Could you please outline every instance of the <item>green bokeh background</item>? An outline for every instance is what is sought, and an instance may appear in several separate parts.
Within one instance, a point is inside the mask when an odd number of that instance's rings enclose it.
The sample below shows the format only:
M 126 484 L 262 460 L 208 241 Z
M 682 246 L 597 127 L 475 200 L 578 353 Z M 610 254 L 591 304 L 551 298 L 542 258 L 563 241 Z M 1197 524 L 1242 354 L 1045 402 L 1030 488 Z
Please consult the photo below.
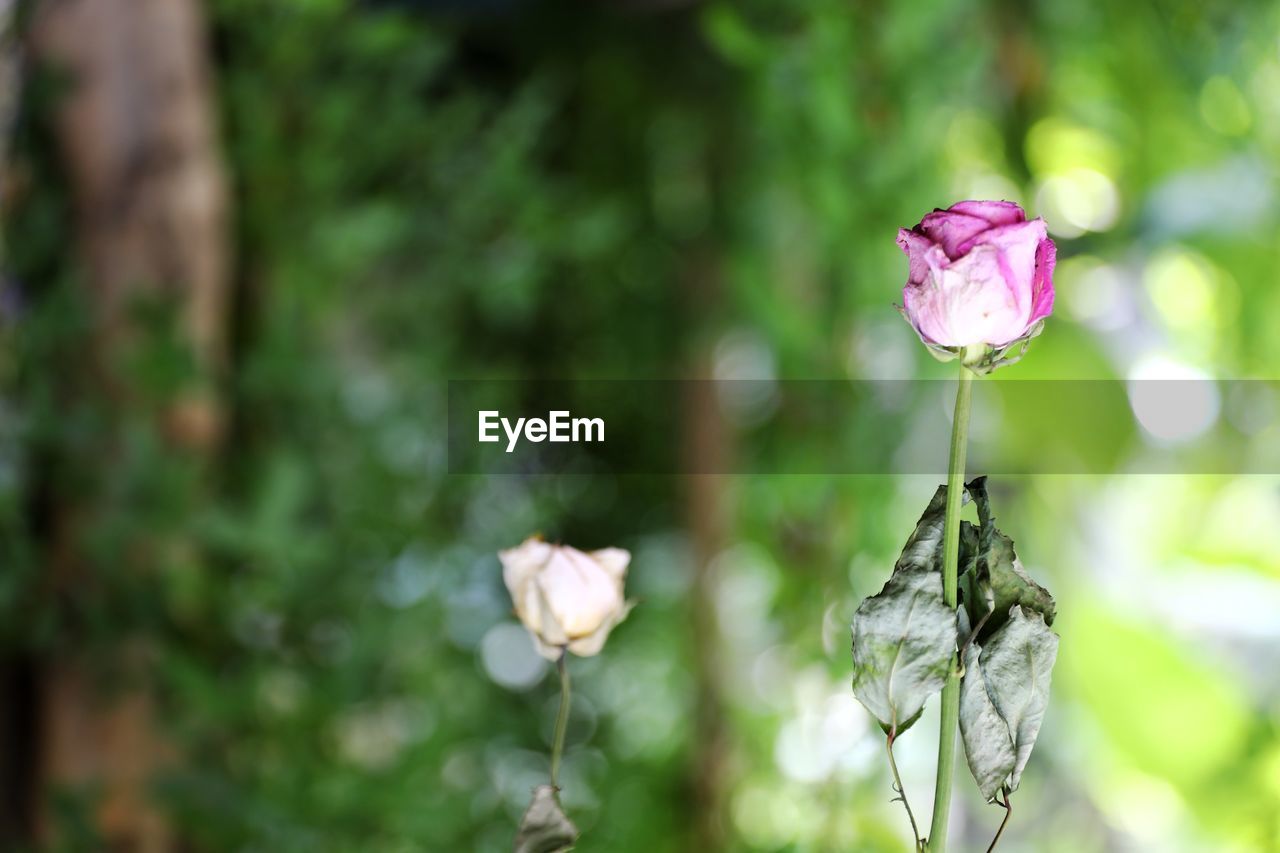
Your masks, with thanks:
M 848 622 L 860 598 L 878 589 L 936 481 L 920 477 L 719 477 L 711 485 L 725 520 L 715 555 L 699 570 L 688 482 L 675 476 L 449 476 L 443 431 L 448 378 L 947 377 L 892 308 L 906 271 L 894 231 L 959 198 L 1012 198 L 1046 219 L 1059 247 L 1058 309 L 1026 360 L 997 378 L 1125 379 L 1148 370 L 1276 379 L 1280 329 L 1280 7 L 1266 2 L 874 2 L 635 4 L 356 5 L 330 0 L 218 0 L 209 6 L 222 137 L 233 186 L 239 315 L 229 396 L 236 421 L 213 487 L 202 486 L 139 418 L 106 479 L 80 482 L 97 423 L 92 403 L 69 410 L 56 390 L 79 370 L 80 309 L 66 195 L 37 97 L 14 154 L 36 177 L 6 221 L 6 270 L 24 306 L 1 329 L 0 634 L 9 654 L 99 650 L 141 635 L 155 648 L 166 731 L 188 759 L 155 781 L 155 795 L 195 851 L 505 851 L 532 786 L 544 776 L 557 693 L 552 670 L 535 662 L 511 614 L 495 553 L 535 531 L 587 548 L 619 545 L 635 552 L 628 589 L 640 603 L 597 658 L 572 661 L 577 690 L 563 779 L 565 806 L 584 832 L 580 851 L 695 851 L 709 820 L 732 851 L 907 851 L 909 832 L 891 793 L 879 734 L 849 693 Z M 1012 851 L 1270 851 L 1280 840 L 1280 477 L 1030 475 L 993 483 L 993 499 L 1029 570 L 1056 593 L 1062 642 L 1049 713 L 1001 849 Z M 26 519 L 34 481 L 48 478 L 98 495 L 105 510 L 84 535 L 97 563 L 96 585 L 70 603 L 50 598 L 40 582 L 44 543 Z M 731 454 L 784 453 L 811 467 L 803 423 L 775 410 L 747 430 L 725 425 Z M 930 811 L 936 707 L 898 746 L 916 814 Z M 1001 816 L 958 774 L 953 849 L 983 850 Z M 182 379 L 161 309 L 132 371 L 159 397 Z M 91 791 L 67 791 L 58 812 L 66 849 L 91 850 Z M 975 421 L 992 441 L 1047 428 L 1029 412 Z M 1126 420 L 1087 424 L 1098 445 L 1140 444 Z M 169 531 L 194 544 L 187 552 L 135 552 L 128 543 Z M 709 759 L 696 708 L 716 696 L 720 751 Z M 850 434 L 908 428 L 844 411 Z M 717 762 L 718 815 L 699 803 L 710 761 Z

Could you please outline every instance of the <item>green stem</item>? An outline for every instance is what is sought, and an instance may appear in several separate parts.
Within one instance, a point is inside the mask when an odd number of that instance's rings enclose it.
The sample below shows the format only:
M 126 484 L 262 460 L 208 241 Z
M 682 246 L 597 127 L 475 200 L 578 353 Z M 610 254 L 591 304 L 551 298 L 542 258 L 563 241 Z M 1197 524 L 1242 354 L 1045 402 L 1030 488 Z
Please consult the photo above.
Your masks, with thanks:
M 962 355 L 951 437 L 944 528 L 943 575 L 944 599 L 948 607 L 955 609 L 957 604 L 960 511 L 962 504 L 973 373 L 963 365 L 966 358 Z M 928 853 L 945 853 L 948 828 L 955 753 L 955 735 L 958 724 L 960 687 L 958 661 L 953 657 L 950 673 L 942 692 L 941 715 L 934 803 L 928 845 Z
M 558 789 L 558 774 L 566 735 L 571 696 L 570 680 L 566 664 L 567 651 L 563 651 L 557 664 L 561 685 L 561 696 L 554 736 L 550 770 L 550 778 L 551 786 Z

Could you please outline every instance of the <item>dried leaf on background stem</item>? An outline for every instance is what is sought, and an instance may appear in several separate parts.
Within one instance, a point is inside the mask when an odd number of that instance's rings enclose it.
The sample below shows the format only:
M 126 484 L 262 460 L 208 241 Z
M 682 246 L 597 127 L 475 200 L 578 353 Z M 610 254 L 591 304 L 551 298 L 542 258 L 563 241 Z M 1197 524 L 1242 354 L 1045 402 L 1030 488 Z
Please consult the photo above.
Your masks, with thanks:
M 550 785 L 540 785 L 534 790 L 532 800 L 522 819 L 514 844 L 514 853 L 561 853 L 572 849 L 578 835 L 577 829 L 564 812 L 558 800 L 556 789 Z

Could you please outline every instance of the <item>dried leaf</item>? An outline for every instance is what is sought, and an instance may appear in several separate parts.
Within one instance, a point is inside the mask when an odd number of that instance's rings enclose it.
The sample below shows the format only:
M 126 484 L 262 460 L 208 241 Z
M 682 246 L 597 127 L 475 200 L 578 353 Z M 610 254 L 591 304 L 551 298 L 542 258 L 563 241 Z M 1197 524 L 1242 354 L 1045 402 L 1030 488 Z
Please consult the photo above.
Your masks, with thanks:
M 895 562 L 894 573 L 879 594 L 863 600 L 852 623 L 854 672 L 853 687 L 855 695 L 877 718 L 886 732 L 903 733 L 912 725 L 922 712 L 924 701 L 944 685 L 956 640 L 955 615 L 945 604 L 942 594 L 941 564 L 947 487 L 939 486 Z
M 984 478 L 975 479 L 966 487 L 977 508 L 980 522 L 976 532 L 976 549 L 962 554 L 961 565 L 965 572 L 960 582 L 970 621 L 976 626 L 988 615 L 986 622 L 978 631 L 977 642 L 986 642 L 1005 622 L 1012 606 L 1019 605 L 1042 614 L 1046 625 L 1052 625 L 1055 614 L 1055 603 L 1048 591 L 1029 577 L 1015 553 L 1012 540 L 995 527 Z
M 572 849 L 578 835 L 577 829 L 565 814 L 559 803 L 555 788 L 550 785 L 540 785 L 534 790 L 531 802 L 522 819 L 514 844 L 514 853 L 561 853 Z
M 1046 625 L 1045 616 L 1034 610 L 1013 604 L 1004 624 L 992 634 L 984 647 L 972 642 L 965 653 L 966 672 L 961 686 L 960 725 L 968 763 L 984 797 L 990 802 L 1003 784 L 1015 791 L 1038 735 L 1048 703 L 1052 668 L 1056 660 L 1058 638 Z
M 996 710 L 987 692 L 980 665 L 981 648 L 975 643 L 970 643 L 966 649 L 964 661 L 965 675 L 961 685 L 960 708 L 960 726 L 969 768 L 984 798 L 990 802 L 1010 776 L 1016 762 L 1016 753 L 1008 725 Z
M 906 543 L 894 568 L 894 573 L 907 569 L 925 569 L 939 572 L 941 568 L 947 487 L 943 485 L 938 487 Z
M 896 570 L 879 594 L 865 599 L 855 614 L 852 625 L 854 673 L 852 691 L 888 732 L 902 733 L 918 718 L 926 698 L 942 689 L 948 674 L 957 636 L 955 612 L 946 606 L 942 594 L 942 578 L 939 572 L 917 569 Z

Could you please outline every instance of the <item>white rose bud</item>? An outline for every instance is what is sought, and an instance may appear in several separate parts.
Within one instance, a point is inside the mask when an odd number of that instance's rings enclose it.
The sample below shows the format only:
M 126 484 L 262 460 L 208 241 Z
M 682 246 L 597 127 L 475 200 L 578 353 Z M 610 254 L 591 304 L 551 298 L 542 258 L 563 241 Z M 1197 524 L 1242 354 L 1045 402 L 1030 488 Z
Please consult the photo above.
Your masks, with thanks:
M 631 605 L 624 599 L 623 585 L 631 554 L 626 550 L 611 548 L 585 553 L 572 547 L 548 544 L 535 535 L 515 548 L 499 552 L 505 583 L 512 597 L 516 614 L 532 635 L 540 655 L 555 661 L 567 650 L 581 656 L 592 656 L 600 651 L 611 629 L 626 617 Z

